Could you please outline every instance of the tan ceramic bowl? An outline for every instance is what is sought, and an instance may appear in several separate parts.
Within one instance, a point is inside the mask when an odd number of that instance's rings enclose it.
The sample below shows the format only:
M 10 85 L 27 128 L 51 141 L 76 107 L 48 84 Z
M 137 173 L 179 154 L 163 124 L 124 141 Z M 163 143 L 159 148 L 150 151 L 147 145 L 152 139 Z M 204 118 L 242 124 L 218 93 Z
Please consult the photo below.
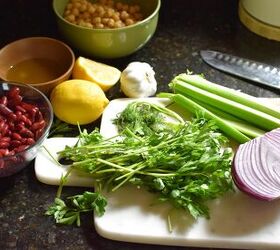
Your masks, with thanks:
M 75 56 L 71 48 L 63 42 L 52 38 L 44 37 L 30 37 L 28 38 L 24 38 L 13 42 L 7 45 L 0 50 L 0 78 L 6 81 L 18 82 L 32 85 L 34 87 L 40 90 L 48 96 L 53 88 L 60 83 L 68 79 L 71 75 L 75 60 Z

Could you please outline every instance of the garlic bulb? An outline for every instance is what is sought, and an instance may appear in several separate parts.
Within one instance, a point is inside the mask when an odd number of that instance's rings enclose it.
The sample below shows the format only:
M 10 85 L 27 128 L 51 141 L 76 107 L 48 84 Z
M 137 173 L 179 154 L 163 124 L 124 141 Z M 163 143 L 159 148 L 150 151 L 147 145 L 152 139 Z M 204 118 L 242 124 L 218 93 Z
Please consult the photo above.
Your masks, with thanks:
M 120 81 L 121 90 L 122 90 L 127 97 L 139 98 L 140 97 L 147 97 L 151 96 L 155 94 L 157 89 L 157 83 L 155 77 L 155 73 L 153 69 L 148 63 L 144 62 L 131 62 L 124 70 L 121 74 Z

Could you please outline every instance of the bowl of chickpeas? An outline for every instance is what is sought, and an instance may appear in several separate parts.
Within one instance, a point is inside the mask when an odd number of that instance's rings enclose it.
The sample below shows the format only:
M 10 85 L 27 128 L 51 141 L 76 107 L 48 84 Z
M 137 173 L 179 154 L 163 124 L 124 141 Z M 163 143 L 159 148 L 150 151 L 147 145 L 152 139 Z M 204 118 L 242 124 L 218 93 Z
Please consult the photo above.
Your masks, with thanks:
M 118 58 L 130 55 L 144 46 L 152 37 L 156 30 L 158 19 L 161 0 L 53 0 L 53 8 L 57 18 L 58 27 L 68 44 L 80 52 L 87 56 L 101 58 Z

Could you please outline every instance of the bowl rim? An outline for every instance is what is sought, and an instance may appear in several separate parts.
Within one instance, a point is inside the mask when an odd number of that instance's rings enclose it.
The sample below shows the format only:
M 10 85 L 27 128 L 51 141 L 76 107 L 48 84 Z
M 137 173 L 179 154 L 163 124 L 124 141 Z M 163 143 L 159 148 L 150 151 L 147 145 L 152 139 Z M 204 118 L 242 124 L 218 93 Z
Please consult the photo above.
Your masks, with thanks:
M 32 86 L 24 83 L 20 83 L 8 81 L 3 80 L 5 81 L 0 81 L 1 84 L 4 84 L 17 86 L 24 87 L 28 89 L 29 88 L 39 93 L 40 96 L 44 99 L 48 106 L 50 115 L 50 121 L 48 125 L 45 129 L 43 134 L 39 137 L 39 139 L 35 141 L 36 142 L 25 149 L 12 155 L 0 157 L 0 160 L 3 160 L 8 159 L 12 157 L 16 157 L 16 156 L 24 153 L 37 146 L 38 146 L 38 141 L 39 143 L 47 137 L 53 122 L 54 116 L 54 114 L 52 106 L 49 100 L 43 92 Z
M 134 24 L 119 28 L 90 28 L 77 25 L 72 23 L 68 21 L 60 15 L 55 7 L 55 2 L 60 0 L 53 0 L 52 5 L 54 11 L 57 17 L 63 22 L 73 27 L 81 29 L 87 31 L 92 31 L 100 33 L 112 32 L 116 32 L 128 30 L 133 28 L 137 26 L 140 26 L 146 23 L 156 15 L 157 15 L 161 6 L 161 0 L 155 0 L 157 1 L 157 5 L 155 9 L 151 14 L 141 21 Z
M 71 47 L 64 42 L 60 40 L 53 38 L 45 36 L 32 36 L 30 37 L 24 37 L 6 44 L 5 46 L 0 49 L 0 54 L 11 46 L 18 43 L 23 41 L 34 40 L 34 41 L 39 40 L 48 40 L 56 43 L 61 45 L 66 48 L 66 49 L 69 53 L 71 57 L 71 63 L 70 65 L 65 72 L 58 77 L 48 81 L 36 83 L 28 84 L 28 86 L 34 85 L 32 86 L 41 86 L 48 85 L 65 78 L 69 73 L 70 75 L 72 71 L 75 63 L 75 55 Z M 11 83 L 14 81 L 10 81 L 5 77 L 4 81 L 11 82 Z

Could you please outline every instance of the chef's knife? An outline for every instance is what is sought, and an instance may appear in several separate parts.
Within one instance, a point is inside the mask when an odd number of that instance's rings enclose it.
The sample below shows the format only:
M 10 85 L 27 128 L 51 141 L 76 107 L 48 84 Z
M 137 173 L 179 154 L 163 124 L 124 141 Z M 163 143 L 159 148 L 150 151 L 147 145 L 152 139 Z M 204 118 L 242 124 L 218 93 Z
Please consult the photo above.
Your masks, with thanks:
M 199 52 L 204 61 L 213 67 L 220 70 L 233 75 L 253 81 L 257 82 L 260 84 L 274 88 L 280 90 L 280 68 L 259 62 L 231 55 L 215 51 L 207 50 L 203 50 Z

